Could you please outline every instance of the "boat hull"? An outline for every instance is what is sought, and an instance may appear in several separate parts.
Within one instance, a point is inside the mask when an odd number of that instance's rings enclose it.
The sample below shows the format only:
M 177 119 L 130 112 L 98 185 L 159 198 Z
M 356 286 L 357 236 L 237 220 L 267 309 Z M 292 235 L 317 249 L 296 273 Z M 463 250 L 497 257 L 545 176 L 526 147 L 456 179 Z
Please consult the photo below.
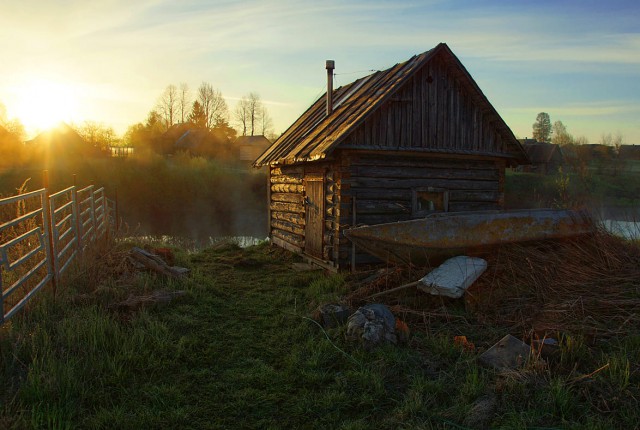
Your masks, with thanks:
M 502 244 L 567 238 L 585 234 L 595 231 L 593 221 L 586 211 L 541 209 L 532 210 L 443 213 L 434 214 L 420 219 L 352 228 L 345 231 L 345 235 L 358 247 L 382 260 L 405 264 L 411 263 L 420 264 L 456 255 L 469 250 L 483 251 Z

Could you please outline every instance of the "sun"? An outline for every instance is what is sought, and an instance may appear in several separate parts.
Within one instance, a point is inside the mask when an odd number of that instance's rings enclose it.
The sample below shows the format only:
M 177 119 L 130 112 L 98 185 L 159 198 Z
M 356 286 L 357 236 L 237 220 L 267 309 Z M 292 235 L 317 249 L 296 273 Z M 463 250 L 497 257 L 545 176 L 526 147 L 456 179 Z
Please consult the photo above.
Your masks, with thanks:
M 17 89 L 18 98 L 15 111 L 16 115 L 21 121 L 27 130 L 34 132 L 46 130 L 64 121 L 70 122 L 77 114 L 78 91 L 71 84 L 40 79 L 36 79 L 26 82 Z

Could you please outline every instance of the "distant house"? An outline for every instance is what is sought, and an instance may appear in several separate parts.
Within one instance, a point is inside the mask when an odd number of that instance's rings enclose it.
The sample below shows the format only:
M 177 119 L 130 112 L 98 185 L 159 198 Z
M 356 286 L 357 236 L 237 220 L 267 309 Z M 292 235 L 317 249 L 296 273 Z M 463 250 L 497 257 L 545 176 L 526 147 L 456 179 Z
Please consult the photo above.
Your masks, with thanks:
M 203 147 L 207 145 L 207 141 L 209 140 L 209 131 L 206 129 L 188 129 L 175 141 L 174 148 L 177 151 L 189 151 L 193 153 L 198 153 Z
M 534 139 L 532 143 L 530 140 L 521 140 L 524 148 L 531 163 L 530 165 L 521 166 L 523 171 L 544 174 L 556 173 L 560 167 L 564 164 L 564 157 L 562 149 L 559 145 L 555 144 L 536 142 Z
M 234 152 L 234 148 L 224 130 L 215 128 L 211 130 L 204 128 L 190 128 L 183 132 L 174 142 L 173 147 L 174 151 L 186 151 L 194 155 L 209 157 L 228 162 L 232 162 L 237 158 Z
M 640 160 L 640 145 L 621 145 L 619 149 L 618 155 L 620 159 L 625 160 Z
M 177 143 L 182 136 L 190 130 L 191 124 L 187 123 L 178 123 L 173 125 L 160 135 L 154 143 L 155 150 L 160 153 L 167 155 L 172 154 L 177 150 Z
M 576 152 L 578 156 L 581 160 L 588 161 L 607 161 L 613 159 L 615 156 L 615 147 L 601 144 L 584 144 L 582 145 L 576 145 Z
M 65 123 L 61 123 L 60 125 L 39 134 L 33 139 L 24 143 L 38 151 L 57 158 L 73 158 L 96 157 L 104 155 L 100 149 L 91 145 L 86 141 L 71 127 Z
M 239 152 L 239 157 L 240 161 L 249 162 L 251 163 L 257 159 L 272 143 L 263 135 L 257 135 L 255 136 L 241 136 L 237 138 L 234 144 Z
M 447 45 L 443 44 L 383 71 L 379 71 L 333 91 L 333 61 L 327 61 L 328 88 L 325 96 L 319 99 L 254 162 L 255 167 L 269 167 L 269 234 L 274 244 L 304 255 L 326 266 L 342 269 L 350 267 L 353 262 L 371 262 L 371 257 L 353 247 L 343 234 L 345 229 L 358 224 L 387 223 L 421 217 L 436 212 L 500 209 L 504 207 L 505 167 L 528 162 L 525 151 L 465 68 Z

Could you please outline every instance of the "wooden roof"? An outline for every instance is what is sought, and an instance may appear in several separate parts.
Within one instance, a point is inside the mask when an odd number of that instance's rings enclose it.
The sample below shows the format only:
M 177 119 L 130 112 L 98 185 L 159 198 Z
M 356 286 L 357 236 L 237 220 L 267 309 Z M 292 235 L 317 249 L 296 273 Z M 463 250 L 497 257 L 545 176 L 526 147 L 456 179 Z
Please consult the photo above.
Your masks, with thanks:
M 235 145 L 242 145 L 261 146 L 265 147 L 271 145 L 271 141 L 263 135 L 256 135 L 252 136 L 240 136 L 236 138 Z
M 468 72 L 446 44 L 441 43 L 434 48 L 383 71 L 379 71 L 334 90 L 333 99 L 333 114 L 326 116 L 326 92 L 279 137 L 253 164 L 257 167 L 269 164 L 288 164 L 325 158 L 361 124 L 369 117 L 398 90 L 420 69 L 437 56 L 443 55 L 445 59 L 456 71 L 456 78 L 462 80 L 470 90 L 476 103 L 481 105 L 483 112 L 495 118 L 494 124 L 502 133 L 507 141 L 509 153 L 504 156 L 526 162 L 527 158 L 522 147 L 506 124 L 500 117 Z
M 79 135 L 77 131 L 67 124 L 62 121 L 60 124 L 50 129 L 39 134 L 31 140 L 26 142 L 27 145 L 40 146 L 47 148 L 50 150 L 64 152 L 71 154 L 94 155 L 99 155 L 100 150 L 92 146 L 84 139 Z

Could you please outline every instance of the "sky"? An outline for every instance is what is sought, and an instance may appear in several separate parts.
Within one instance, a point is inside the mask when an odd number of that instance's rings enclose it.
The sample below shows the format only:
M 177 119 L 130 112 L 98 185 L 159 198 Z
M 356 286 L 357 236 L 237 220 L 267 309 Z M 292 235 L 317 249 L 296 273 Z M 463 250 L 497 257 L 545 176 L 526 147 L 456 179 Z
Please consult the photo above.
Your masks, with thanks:
M 561 120 L 573 136 L 586 136 L 590 143 L 597 143 L 603 134 L 621 134 L 626 144 L 640 144 L 640 1 L 562 0 L 391 1 L 281 0 L 205 1 L 201 0 L 0 0 L 0 103 L 5 105 L 7 118 L 19 117 L 33 135 L 49 118 L 77 123 L 99 121 L 123 134 L 132 123 L 144 122 L 168 84 L 187 83 L 194 92 L 203 81 L 222 91 L 231 111 L 239 99 L 250 92 L 258 93 L 271 115 L 276 133 L 284 132 L 324 91 L 326 86 L 325 59 L 336 60 L 335 88 L 377 70 L 382 70 L 445 42 L 460 59 L 494 107 L 519 138 L 530 137 L 537 113 L 548 112 L 552 122 Z

